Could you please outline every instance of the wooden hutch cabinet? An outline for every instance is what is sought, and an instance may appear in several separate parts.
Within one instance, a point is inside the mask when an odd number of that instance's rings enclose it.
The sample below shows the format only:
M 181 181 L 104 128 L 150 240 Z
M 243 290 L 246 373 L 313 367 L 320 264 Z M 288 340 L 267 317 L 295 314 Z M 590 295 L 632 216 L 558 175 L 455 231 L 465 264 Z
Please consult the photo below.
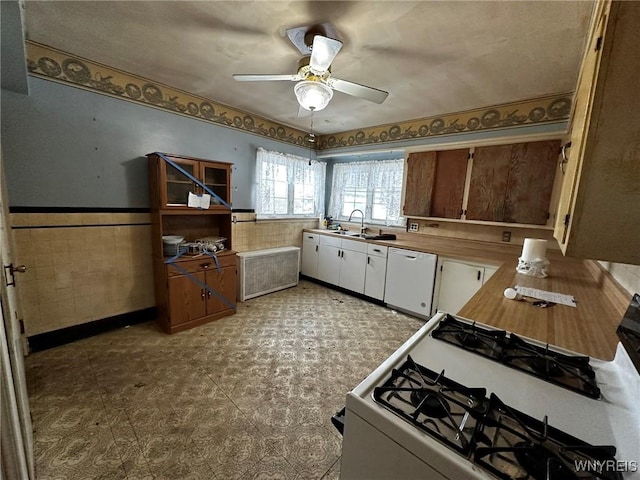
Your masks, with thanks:
M 231 197 L 231 163 L 206 160 L 171 154 L 148 153 L 149 180 L 152 226 L 152 250 L 154 266 L 156 301 L 159 321 L 166 332 L 175 333 L 235 313 L 236 293 L 236 256 L 233 250 L 230 201 Z M 206 237 L 225 237 L 225 249 L 216 254 L 217 260 L 208 254 L 192 255 L 184 254 L 173 260 L 164 253 L 162 236 L 175 235 L 184 237 L 187 242 Z M 219 198 L 212 196 L 209 208 L 196 208 L 188 206 L 189 193 L 200 195 L 205 193 L 202 183 Z M 176 168 L 162 157 L 167 158 L 181 169 Z

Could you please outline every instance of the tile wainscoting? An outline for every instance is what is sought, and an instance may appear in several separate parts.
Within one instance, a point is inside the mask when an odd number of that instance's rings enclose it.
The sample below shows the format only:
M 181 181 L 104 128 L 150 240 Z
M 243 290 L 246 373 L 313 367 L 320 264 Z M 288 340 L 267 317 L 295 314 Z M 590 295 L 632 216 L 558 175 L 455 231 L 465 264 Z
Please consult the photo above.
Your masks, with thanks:
M 151 242 L 150 214 L 146 213 L 11 213 L 15 265 L 27 265 L 27 271 L 17 278 L 18 291 L 21 302 L 26 335 L 32 336 L 144 309 L 155 306 L 153 271 L 150 248 Z M 255 222 L 253 213 L 238 213 L 233 228 L 234 250 L 242 251 L 293 245 L 301 246 L 301 232 L 303 228 L 318 228 L 318 219 L 266 221 Z
M 154 306 L 153 273 L 150 250 L 151 236 L 149 213 L 11 213 L 11 222 L 15 249 L 14 256 L 16 264 L 27 265 L 27 271 L 16 280 L 23 313 L 26 335 L 31 336 L 143 309 Z

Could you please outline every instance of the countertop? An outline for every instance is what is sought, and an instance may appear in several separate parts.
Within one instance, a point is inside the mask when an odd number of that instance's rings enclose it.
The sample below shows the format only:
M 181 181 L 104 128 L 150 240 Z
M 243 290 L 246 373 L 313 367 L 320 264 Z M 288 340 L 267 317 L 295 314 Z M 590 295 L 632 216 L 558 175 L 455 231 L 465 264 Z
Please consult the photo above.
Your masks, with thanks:
M 496 265 L 500 268 L 460 311 L 457 315 L 580 353 L 605 360 L 613 359 L 618 341 L 615 331 L 631 299 L 631 295 L 618 284 L 612 276 L 595 261 L 568 258 L 553 250 L 548 250 L 549 268 L 547 278 L 536 278 L 517 273 L 515 269 L 522 247 L 518 245 L 504 245 L 493 243 L 416 234 L 401 234 L 396 241 L 366 241 L 371 243 L 432 253 L 445 257 Z M 577 307 L 558 305 L 547 308 L 536 307 L 525 301 L 508 300 L 503 296 L 504 289 L 516 285 L 529 287 L 571 295 L 576 299 Z M 311 233 L 332 234 L 326 230 L 304 230 Z

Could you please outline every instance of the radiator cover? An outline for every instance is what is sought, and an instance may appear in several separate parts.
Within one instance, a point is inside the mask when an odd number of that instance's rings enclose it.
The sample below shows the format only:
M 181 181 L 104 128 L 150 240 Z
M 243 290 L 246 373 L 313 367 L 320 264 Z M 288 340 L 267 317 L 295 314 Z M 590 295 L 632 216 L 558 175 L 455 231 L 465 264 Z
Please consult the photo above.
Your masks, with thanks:
M 298 285 L 300 248 L 291 246 L 238 253 L 238 299 L 242 302 L 248 299 Z

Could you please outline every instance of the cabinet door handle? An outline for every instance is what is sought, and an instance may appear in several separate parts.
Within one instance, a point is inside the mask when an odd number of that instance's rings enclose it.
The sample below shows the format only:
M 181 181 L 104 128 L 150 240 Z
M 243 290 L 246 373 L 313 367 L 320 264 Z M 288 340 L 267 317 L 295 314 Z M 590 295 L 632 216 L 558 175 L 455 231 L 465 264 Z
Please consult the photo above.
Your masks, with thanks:
M 341 254 L 341 252 L 339 249 L 338 251 L 338 255 L 340 258 Z
M 367 260 L 367 264 L 370 264 L 370 258 L 368 255 Z
M 477 275 L 477 280 L 480 281 L 481 279 L 481 272 L 482 271 L 478 270 Z
M 211 264 L 209 261 L 208 263 L 204 263 L 200 264 L 200 267 L 204 269 L 208 269 Z
M 564 144 L 561 149 L 562 160 L 560 162 L 560 166 L 562 174 L 564 175 L 566 171 L 565 166 L 568 162 L 568 158 L 567 156 L 566 149 L 571 147 L 571 142 L 567 142 L 569 143 Z
M 207 291 L 207 297 L 210 298 L 211 298 L 211 291 Z
M 201 289 L 201 298 L 204 302 L 205 298 L 205 294 L 204 289 Z
M 379 249 L 373 249 L 375 253 L 376 252 L 380 253 L 382 251 Z
M 318 249 L 318 245 L 315 246 L 315 250 L 317 253 Z

